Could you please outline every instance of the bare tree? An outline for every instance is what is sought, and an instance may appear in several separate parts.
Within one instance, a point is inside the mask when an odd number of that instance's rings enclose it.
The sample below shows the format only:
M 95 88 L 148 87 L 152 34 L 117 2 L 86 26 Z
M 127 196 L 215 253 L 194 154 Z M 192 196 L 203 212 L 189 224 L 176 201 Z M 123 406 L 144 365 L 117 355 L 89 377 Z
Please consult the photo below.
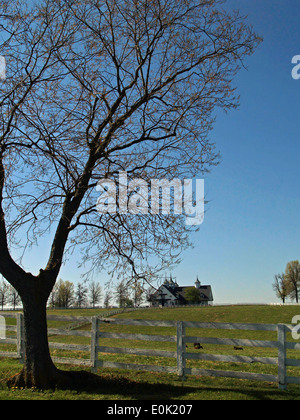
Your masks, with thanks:
M 2 280 L 0 284 L 0 301 L 1 309 L 3 310 L 8 300 L 9 285 L 4 281 Z
M 118 283 L 115 288 L 115 292 L 116 300 L 120 308 L 123 308 L 127 306 L 127 303 L 129 299 L 129 295 L 128 286 L 124 281 L 122 281 Z
M 8 301 L 14 310 L 15 310 L 17 306 L 21 303 L 21 299 L 17 291 L 14 287 L 10 285 L 8 291 Z
M 111 290 L 107 289 L 109 290 L 106 290 L 104 298 L 104 306 L 107 310 L 111 305 L 112 299 L 112 294 Z
M 142 304 L 144 300 L 146 295 L 146 291 L 144 285 L 139 282 L 138 279 L 134 279 L 133 284 L 132 282 L 132 287 L 133 301 L 134 307 L 138 307 Z
M 60 283 L 56 282 L 52 290 L 48 299 L 47 305 L 51 307 L 52 308 L 54 308 L 58 306 L 58 298 L 59 284 Z
M 74 285 L 72 282 L 68 281 L 64 281 L 61 279 L 59 279 L 56 284 L 56 295 L 55 306 L 59 308 L 63 308 L 67 309 L 71 307 L 73 305 L 75 298 L 74 289 Z
M 92 281 L 89 285 L 89 300 L 93 308 L 101 301 L 102 293 L 102 289 L 100 284 L 95 282 L 96 281 Z
M 281 299 L 284 304 L 286 300 L 286 299 L 289 295 L 291 292 L 291 288 L 288 281 L 287 280 L 284 273 L 281 273 L 274 276 L 273 290 L 276 292 L 276 296 L 280 299 Z
M 298 260 L 296 260 L 288 263 L 286 267 L 285 276 L 285 280 L 287 283 L 291 297 L 296 300 L 297 304 L 299 302 L 299 298 L 300 278 L 300 264 Z
M 2 42 L 0 51 L 7 61 L 7 79 L 0 82 L 0 273 L 15 287 L 22 299 L 25 322 L 25 362 L 22 372 L 10 381 L 8 385 L 44 388 L 69 385 L 75 382 L 71 374 L 57 370 L 50 358 L 47 335 L 46 303 L 58 276 L 66 253 L 75 247 L 82 251 L 83 260 L 90 262 L 90 269 L 105 269 L 115 274 L 132 274 L 143 281 L 178 261 L 181 251 L 190 245 L 189 237 L 190 227 L 185 225 L 183 216 L 144 213 L 136 214 L 98 214 L 96 183 L 103 178 L 116 180 L 120 171 L 126 171 L 129 178 L 155 179 L 194 176 L 205 173 L 219 162 L 219 157 L 209 137 L 217 107 L 227 111 L 239 105 L 231 82 L 247 56 L 254 51 L 259 39 L 238 12 L 229 13 L 223 10 L 219 0 L 112 0 L 100 2 L 96 0 L 42 0 L 36 3 L 1 1 L 0 8 Z M 45 234 L 52 238 L 48 260 L 36 275 L 24 270 L 21 258 L 35 258 L 31 250 Z M 20 253 L 15 252 L 13 246 L 19 247 Z
M 77 287 L 75 293 L 75 302 L 76 306 L 80 308 L 85 305 L 86 305 L 87 301 L 88 288 L 86 287 L 84 283 L 80 282 L 77 285 Z

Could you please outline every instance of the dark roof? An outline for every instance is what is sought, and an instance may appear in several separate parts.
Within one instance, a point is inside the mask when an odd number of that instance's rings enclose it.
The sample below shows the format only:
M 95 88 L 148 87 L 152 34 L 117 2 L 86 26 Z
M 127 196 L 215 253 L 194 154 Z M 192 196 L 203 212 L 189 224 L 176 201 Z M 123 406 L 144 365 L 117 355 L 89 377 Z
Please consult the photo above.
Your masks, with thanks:
M 210 300 L 210 295 L 212 295 L 211 290 L 211 286 L 207 285 L 202 285 L 197 289 L 200 290 L 202 300 Z M 191 286 L 182 286 L 184 287 L 179 287 L 175 288 L 177 294 L 179 294 L 184 300 L 184 293 L 186 289 L 189 289 L 193 287 Z
M 183 303 L 185 302 L 184 294 L 186 289 L 189 289 L 194 287 L 192 286 L 172 286 L 165 284 L 163 284 L 156 292 L 151 295 L 154 299 L 158 298 L 158 295 L 159 289 L 163 286 L 178 300 Z M 209 285 L 202 285 L 197 289 L 200 290 L 202 300 L 211 301 L 210 297 L 212 297 L 212 293 L 211 286 Z

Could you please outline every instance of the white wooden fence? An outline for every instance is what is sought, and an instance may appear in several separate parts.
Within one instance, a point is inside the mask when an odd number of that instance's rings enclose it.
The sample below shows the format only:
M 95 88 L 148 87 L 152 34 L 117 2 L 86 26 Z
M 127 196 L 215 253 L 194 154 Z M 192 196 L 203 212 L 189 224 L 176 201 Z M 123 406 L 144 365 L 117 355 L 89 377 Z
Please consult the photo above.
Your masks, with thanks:
M 175 321 L 164 321 L 121 319 L 106 319 L 95 317 L 61 317 L 50 315 L 47 319 L 83 324 L 91 324 L 91 331 L 56 329 L 48 329 L 48 335 L 56 335 L 89 337 L 90 345 L 67 344 L 50 342 L 49 347 L 61 350 L 89 352 L 91 358 L 87 359 L 64 358 L 52 357 L 56 363 L 80 364 L 91 367 L 92 371 L 97 371 L 98 368 L 113 368 L 175 373 L 183 378 L 187 375 L 212 376 L 273 382 L 278 383 L 280 390 L 286 390 L 288 384 L 300 384 L 300 376 L 287 376 L 287 367 L 300 367 L 300 359 L 287 359 L 287 350 L 300 350 L 300 341 L 287 341 L 287 333 L 292 331 L 293 326 L 284 324 L 251 324 L 229 323 L 210 323 Z M 252 357 L 240 355 L 208 354 L 203 351 L 197 352 L 189 352 L 190 343 L 197 343 L 213 345 L 226 345 L 236 347 L 245 347 L 268 348 L 276 350 L 276 357 Z M 192 368 L 186 366 L 188 360 L 195 360 L 236 363 L 242 364 L 257 363 L 272 365 L 277 365 L 277 375 L 237 371 Z M 273 341 L 267 340 L 256 340 L 225 338 L 202 337 L 200 333 L 195 336 L 188 336 L 186 332 L 187 328 L 199 330 L 205 329 L 212 330 L 222 330 L 253 331 L 276 332 L 277 339 Z M 174 366 L 166 366 L 130 363 L 122 363 L 103 360 L 103 353 L 108 354 L 112 353 L 117 354 L 173 358 L 177 361 Z M 174 343 L 175 351 L 120 347 L 109 347 L 101 344 L 102 339 L 131 340 L 138 340 L 156 342 Z M 24 338 L 23 315 L 17 314 L 17 326 L 7 326 L 7 331 L 16 331 L 17 337 L 0 340 L 0 344 L 14 344 L 18 347 L 16 352 L 0 352 L 0 357 L 14 357 L 24 361 Z M 106 332 L 110 326 L 118 325 L 140 327 L 161 327 L 176 328 L 176 335 L 161 335 Z M 4 316 L 11 317 L 16 315 L 10 314 Z M 105 330 L 102 325 L 106 325 Z

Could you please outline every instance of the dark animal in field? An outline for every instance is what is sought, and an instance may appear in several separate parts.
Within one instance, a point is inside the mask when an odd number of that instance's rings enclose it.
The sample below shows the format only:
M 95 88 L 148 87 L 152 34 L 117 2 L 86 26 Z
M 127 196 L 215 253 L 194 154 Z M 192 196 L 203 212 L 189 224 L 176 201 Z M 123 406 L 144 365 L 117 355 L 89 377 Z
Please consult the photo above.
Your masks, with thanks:
M 243 347 L 234 346 L 234 350 L 241 351 L 243 350 Z
M 203 349 L 203 348 L 200 343 L 194 343 L 194 349 Z

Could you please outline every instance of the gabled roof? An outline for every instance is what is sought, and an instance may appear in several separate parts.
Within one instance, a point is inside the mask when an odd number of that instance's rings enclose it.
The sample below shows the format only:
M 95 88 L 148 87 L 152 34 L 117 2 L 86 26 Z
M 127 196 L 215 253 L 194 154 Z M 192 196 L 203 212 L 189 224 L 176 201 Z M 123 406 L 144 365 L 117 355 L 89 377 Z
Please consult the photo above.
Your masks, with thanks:
M 203 300 L 212 301 L 213 299 L 212 290 L 210 285 L 202 285 L 197 289 L 200 291 L 200 295 Z M 176 288 L 177 289 L 176 292 L 184 298 L 184 294 L 185 290 L 192 288 L 192 286 L 185 286 Z
M 176 286 L 171 285 L 163 283 L 152 295 L 151 293 L 151 297 L 155 299 L 159 299 L 160 294 L 159 293 L 163 286 L 176 300 L 177 300 L 185 304 L 185 300 L 184 295 L 186 290 L 191 288 L 194 286 L 180 286 L 176 285 Z M 201 299 L 204 301 L 213 301 L 212 289 L 210 285 L 201 285 L 198 289 L 200 292 Z

